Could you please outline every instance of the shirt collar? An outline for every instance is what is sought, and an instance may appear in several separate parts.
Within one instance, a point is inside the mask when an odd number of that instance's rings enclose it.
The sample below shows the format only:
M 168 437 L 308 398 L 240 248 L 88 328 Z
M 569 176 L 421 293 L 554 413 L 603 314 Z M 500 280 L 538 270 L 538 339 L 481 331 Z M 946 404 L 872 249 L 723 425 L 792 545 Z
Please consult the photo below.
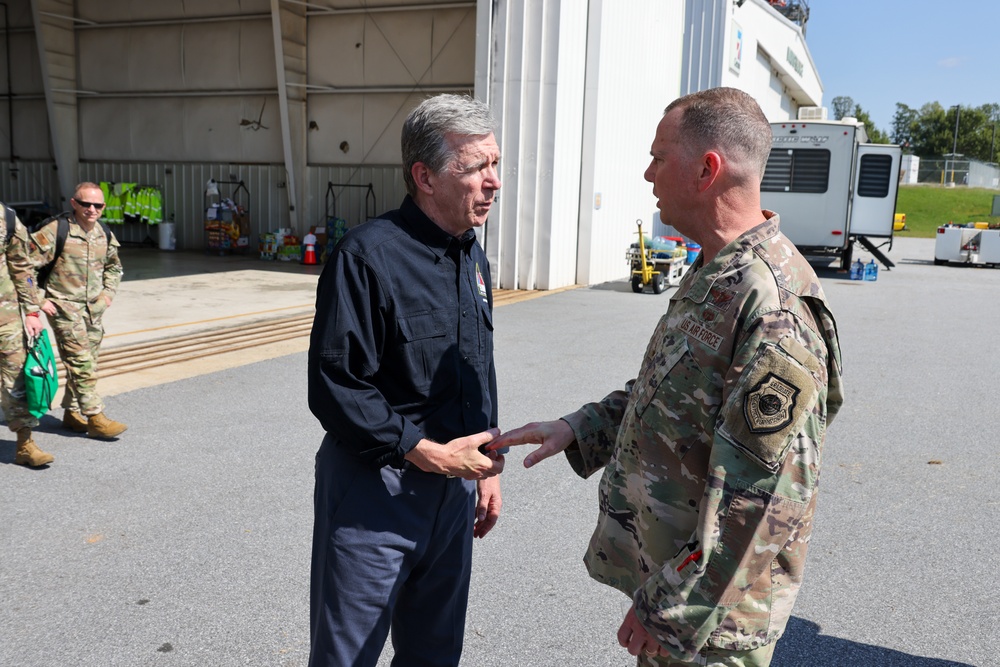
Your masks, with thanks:
M 779 234 L 779 215 L 769 210 L 761 210 L 766 220 L 743 234 L 726 245 L 707 265 L 700 254 L 695 265 L 691 266 L 673 298 L 677 299 L 688 298 L 696 302 L 703 302 L 719 278 L 730 273 L 735 266 L 747 263 L 746 255 L 753 252 L 753 248 Z
M 469 229 L 459 237 L 454 237 L 443 230 L 422 211 L 410 195 L 406 195 L 400 209 L 404 221 L 418 239 L 426 245 L 440 260 L 453 244 L 458 244 L 460 248 L 467 252 L 476 238 L 475 230 Z

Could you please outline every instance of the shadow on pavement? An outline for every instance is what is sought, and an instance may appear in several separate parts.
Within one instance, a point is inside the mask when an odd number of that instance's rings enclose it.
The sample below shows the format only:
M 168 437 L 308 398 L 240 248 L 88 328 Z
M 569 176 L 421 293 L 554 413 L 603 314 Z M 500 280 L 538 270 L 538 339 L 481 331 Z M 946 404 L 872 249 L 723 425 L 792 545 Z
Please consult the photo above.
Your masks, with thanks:
M 916 656 L 880 646 L 864 644 L 821 634 L 817 623 L 792 616 L 782 639 L 778 641 L 771 667 L 843 667 L 850 664 L 859 667 L 975 667 L 970 664 L 941 659 Z
M 609 291 L 627 293 L 632 293 L 631 285 L 628 281 L 622 280 L 615 280 L 588 286 L 588 289 L 600 291 Z

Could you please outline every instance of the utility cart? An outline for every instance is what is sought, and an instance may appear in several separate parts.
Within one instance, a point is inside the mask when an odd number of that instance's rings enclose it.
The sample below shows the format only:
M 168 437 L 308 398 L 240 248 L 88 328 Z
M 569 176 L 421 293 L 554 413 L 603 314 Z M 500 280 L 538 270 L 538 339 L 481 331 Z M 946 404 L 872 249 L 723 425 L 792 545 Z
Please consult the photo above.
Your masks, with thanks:
M 1000 229 L 984 223 L 972 223 L 962 226 L 950 224 L 938 227 L 936 235 L 934 265 L 941 265 L 951 262 L 957 263 L 995 266 L 1000 265 Z
M 234 252 L 245 252 L 249 246 L 250 231 L 249 220 L 246 203 L 250 194 L 243 180 L 230 180 L 226 181 L 211 179 L 207 185 L 204 197 L 206 245 L 208 252 L 224 255 Z M 232 186 L 230 197 L 223 196 L 221 186 Z
M 652 288 L 653 293 L 658 294 L 662 293 L 667 285 L 676 286 L 680 281 L 685 269 L 686 250 L 675 248 L 660 249 L 647 247 L 642 229 L 642 219 L 637 221 L 639 239 L 637 243 L 632 243 L 626 253 L 626 257 L 631 269 L 631 286 L 634 293 L 641 293 L 647 285 Z
M 372 183 L 362 184 L 351 183 L 347 184 L 328 182 L 325 201 L 325 246 L 320 249 L 320 262 L 324 262 L 332 253 L 334 248 L 349 228 L 370 220 L 376 216 L 376 198 Z M 364 220 L 359 220 L 352 225 L 345 219 L 338 215 L 338 197 L 336 187 L 342 193 L 345 188 L 365 189 L 364 207 L 366 216 Z M 360 209 L 360 200 L 356 196 L 354 202 L 348 201 L 348 208 Z

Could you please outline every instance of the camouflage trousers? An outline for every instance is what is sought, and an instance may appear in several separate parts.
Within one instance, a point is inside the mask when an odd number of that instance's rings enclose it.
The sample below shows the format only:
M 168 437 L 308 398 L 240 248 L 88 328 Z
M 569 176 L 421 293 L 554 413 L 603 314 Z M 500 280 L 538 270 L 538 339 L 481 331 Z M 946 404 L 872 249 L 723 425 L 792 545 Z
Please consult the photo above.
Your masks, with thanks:
M 103 413 L 104 405 L 97 391 L 99 349 L 103 339 L 104 331 L 101 318 L 104 308 L 95 309 L 84 304 L 60 300 L 51 300 L 57 309 L 56 315 L 48 318 L 53 329 L 60 356 L 66 371 L 66 381 L 62 407 L 88 416 Z
M 19 316 L 16 320 L 0 325 L 0 399 L 7 424 L 12 432 L 25 427 L 34 428 L 39 421 L 29 413 L 25 400 L 25 386 L 23 372 L 26 358 L 25 337 L 22 323 Z
M 702 650 L 694 661 L 688 662 L 662 656 L 652 657 L 641 654 L 637 659 L 637 667 L 768 667 L 771 662 L 776 642 L 771 643 L 753 650 L 741 651 L 731 651 L 707 647 Z

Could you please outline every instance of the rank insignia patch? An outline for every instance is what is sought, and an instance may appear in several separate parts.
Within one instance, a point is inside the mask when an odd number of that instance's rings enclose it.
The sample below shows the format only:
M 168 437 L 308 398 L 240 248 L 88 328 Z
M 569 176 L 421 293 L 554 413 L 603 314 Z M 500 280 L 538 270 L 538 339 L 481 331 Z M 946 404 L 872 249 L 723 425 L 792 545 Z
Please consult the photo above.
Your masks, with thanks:
M 794 406 L 799 389 L 772 373 L 768 373 L 752 390 L 746 393 L 744 400 L 744 414 L 751 433 L 774 433 L 780 431 L 791 423 Z
M 717 286 L 713 286 L 710 290 L 707 303 L 719 310 L 725 312 L 728 310 L 734 299 L 735 293 Z

